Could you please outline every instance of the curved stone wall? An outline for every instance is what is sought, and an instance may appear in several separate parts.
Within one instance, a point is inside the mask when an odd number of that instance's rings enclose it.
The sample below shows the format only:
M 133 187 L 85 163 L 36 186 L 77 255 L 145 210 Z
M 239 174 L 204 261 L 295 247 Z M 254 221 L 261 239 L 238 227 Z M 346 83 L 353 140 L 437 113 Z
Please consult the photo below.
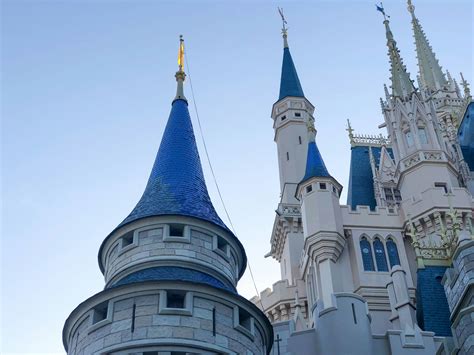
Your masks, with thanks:
M 74 310 L 66 322 L 63 333 L 63 341 L 69 355 L 95 354 L 136 353 L 151 351 L 183 351 L 202 354 L 208 352 L 215 354 L 266 354 L 271 346 L 273 335 L 265 332 L 272 329 L 268 321 L 255 306 L 241 297 L 196 284 L 169 282 L 151 282 L 108 289 L 90 298 Z M 168 307 L 173 292 L 183 292 L 185 299 L 181 309 Z
M 102 261 L 105 280 L 108 287 L 114 284 L 122 278 L 135 271 L 154 266 L 171 265 L 193 268 L 206 272 L 228 284 L 236 286 L 243 261 L 238 246 L 231 237 L 217 228 L 212 228 L 195 219 L 169 216 L 152 218 L 135 222 L 117 231 L 104 242 L 99 257 Z M 177 229 L 181 236 L 173 235 Z

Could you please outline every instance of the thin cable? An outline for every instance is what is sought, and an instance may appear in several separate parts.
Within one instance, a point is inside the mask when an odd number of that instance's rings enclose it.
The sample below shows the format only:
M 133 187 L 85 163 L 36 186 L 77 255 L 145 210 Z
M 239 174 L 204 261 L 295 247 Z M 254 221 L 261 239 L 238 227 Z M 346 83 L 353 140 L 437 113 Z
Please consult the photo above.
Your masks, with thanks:
M 236 232 L 233 224 L 223 199 L 214 171 L 209 155 L 200 120 L 193 88 L 191 74 L 189 66 L 189 62 L 186 51 L 184 51 L 185 59 L 185 63 L 189 79 L 194 109 L 196 113 L 197 120 L 200 134 L 202 140 L 205 153 L 210 169 L 220 200 L 225 212 L 227 218 L 231 227 L 233 233 L 236 234 Z M 254 287 L 263 312 L 264 310 L 263 304 L 255 281 L 250 263 L 247 258 L 247 262 Z

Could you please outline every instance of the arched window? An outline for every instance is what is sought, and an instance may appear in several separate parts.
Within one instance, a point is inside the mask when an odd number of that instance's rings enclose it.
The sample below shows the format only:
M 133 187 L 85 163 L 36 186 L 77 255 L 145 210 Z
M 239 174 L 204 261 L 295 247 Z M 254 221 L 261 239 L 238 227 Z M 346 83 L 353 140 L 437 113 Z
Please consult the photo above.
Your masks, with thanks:
M 388 270 L 387 260 L 386 258 L 384 246 L 380 239 L 379 238 L 375 238 L 373 245 L 375 253 L 375 257 L 378 271 L 383 271 L 387 272 Z
M 388 256 L 391 268 L 396 265 L 400 265 L 400 262 L 397 247 L 395 243 L 392 239 L 388 239 L 387 243 L 386 244 Z
M 363 237 L 360 241 L 360 246 L 362 257 L 364 269 L 366 271 L 375 271 L 375 270 L 372 253 L 372 249 L 371 245 L 367 239 Z

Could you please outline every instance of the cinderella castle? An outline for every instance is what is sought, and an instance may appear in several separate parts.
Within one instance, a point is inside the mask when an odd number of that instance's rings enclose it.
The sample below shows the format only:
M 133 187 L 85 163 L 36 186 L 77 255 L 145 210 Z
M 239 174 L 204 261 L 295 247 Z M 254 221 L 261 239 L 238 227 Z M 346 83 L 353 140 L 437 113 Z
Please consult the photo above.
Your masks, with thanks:
M 249 301 L 237 293 L 236 285 L 246 269 L 247 261 L 244 246 L 216 213 L 207 191 L 183 86 L 186 75 L 183 69 L 184 46 L 181 39 L 176 94 L 154 165 L 144 192 L 134 209 L 105 239 L 99 249 L 98 262 L 105 279 L 105 289 L 80 304 L 67 318 L 63 331 L 63 343 L 68 354 L 147 355 L 183 355 L 190 354 L 395 355 L 474 354 L 474 231 L 473 227 L 474 163 L 474 104 L 467 82 L 462 78 L 462 90 L 448 72 L 443 71 L 416 15 L 412 1 L 408 0 L 416 47 L 419 71 L 416 87 L 407 71 L 383 8 L 377 8 L 383 14 L 390 67 L 390 88 L 385 87 L 385 98 L 380 101 L 387 137 L 355 134 L 348 121 L 351 158 L 347 205 L 340 202 L 342 186 L 326 167 L 317 146 L 313 104 L 305 96 L 291 55 L 283 16 L 283 59 L 279 97 L 271 110 L 278 155 L 281 199 L 276 209 L 269 254 L 280 263 L 281 280 Z

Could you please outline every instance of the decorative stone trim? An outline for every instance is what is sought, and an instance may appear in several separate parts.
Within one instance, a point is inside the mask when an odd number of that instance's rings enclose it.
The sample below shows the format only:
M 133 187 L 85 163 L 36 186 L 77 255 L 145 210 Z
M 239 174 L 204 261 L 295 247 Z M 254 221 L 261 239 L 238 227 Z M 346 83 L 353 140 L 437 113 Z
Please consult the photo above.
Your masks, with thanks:
M 182 315 L 191 316 L 193 312 L 193 292 L 178 291 L 181 292 L 185 292 L 184 304 L 184 308 L 176 308 L 168 307 L 168 303 L 167 301 L 169 292 L 173 292 L 171 290 L 167 291 L 162 290 L 164 291 L 160 291 L 159 298 L 159 304 L 158 313 L 162 315 Z

